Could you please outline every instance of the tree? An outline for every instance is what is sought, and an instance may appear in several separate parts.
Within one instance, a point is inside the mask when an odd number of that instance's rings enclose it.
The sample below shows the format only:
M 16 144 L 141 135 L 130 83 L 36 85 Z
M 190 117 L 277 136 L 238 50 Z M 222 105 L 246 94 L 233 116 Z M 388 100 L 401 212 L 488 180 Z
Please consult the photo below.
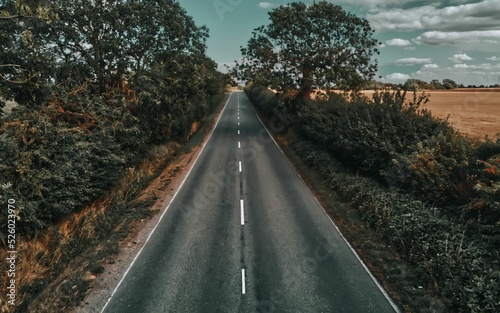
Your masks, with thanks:
M 340 6 L 323 1 L 309 5 L 299 2 L 281 6 L 269 12 L 270 24 L 255 29 L 246 47 L 241 48 L 243 59 L 234 66 L 239 79 L 250 81 L 276 90 L 282 94 L 292 93 L 301 98 L 309 99 L 311 92 L 315 89 L 328 89 L 337 88 L 346 90 L 358 89 L 362 87 L 364 83 L 373 77 L 377 69 L 377 63 L 372 58 L 373 54 L 377 52 L 378 41 L 372 38 L 374 32 L 366 19 L 360 18 L 343 10 Z M 297 108 L 291 107 L 292 113 Z
M 197 27 L 191 19 L 175 0 L 159 0 L 149 1 L 141 0 L 127 1 L 61 0 L 57 1 L 56 10 L 59 17 L 56 25 L 53 29 L 57 53 L 61 56 L 62 70 L 60 75 L 72 77 L 79 76 L 84 80 L 88 78 L 97 84 L 101 93 L 105 91 L 113 81 L 120 80 L 122 75 L 148 70 L 155 63 L 179 53 L 192 53 L 203 54 L 205 50 L 205 41 L 209 31 L 204 27 Z M 63 76 L 58 80 L 64 80 Z
M 442 86 L 443 84 L 444 89 L 454 89 L 458 87 L 457 83 L 454 81 L 450 79 L 443 79 Z
M 52 19 L 49 1 L 15 0 L 0 2 L 0 96 L 6 99 L 13 99 L 20 104 L 31 105 L 38 102 L 47 95 L 45 88 L 50 81 L 48 73 L 53 66 L 46 53 L 47 41 L 41 36 Z
M 419 86 L 420 80 L 416 79 L 407 79 L 404 85 L 404 90 L 409 91 L 415 91 L 419 89 Z
M 432 87 L 433 85 L 433 89 L 442 89 L 444 88 L 442 84 L 438 81 L 440 80 L 434 79 L 431 82 Z

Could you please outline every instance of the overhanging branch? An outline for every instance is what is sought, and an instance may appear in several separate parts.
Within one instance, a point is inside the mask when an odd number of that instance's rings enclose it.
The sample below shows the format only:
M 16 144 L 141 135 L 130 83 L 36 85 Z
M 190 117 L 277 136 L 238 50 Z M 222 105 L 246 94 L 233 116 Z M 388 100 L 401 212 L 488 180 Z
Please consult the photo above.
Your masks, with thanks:
M 10 20 L 14 19 L 29 18 L 33 18 L 33 16 L 23 15 L 10 15 L 8 16 L 0 16 L 0 20 Z
M 11 80 L 7 78 L 2 75 L 0 75 L 0 79 L 2 79 L 2 80 L 12 84 L 19 85 L 26 84 L 28 82 L 38 74 L 33 74 L 32 76 L 25 78 L 27 79 L 21 80 L 17 80 L 19 81 L 13 80 Z

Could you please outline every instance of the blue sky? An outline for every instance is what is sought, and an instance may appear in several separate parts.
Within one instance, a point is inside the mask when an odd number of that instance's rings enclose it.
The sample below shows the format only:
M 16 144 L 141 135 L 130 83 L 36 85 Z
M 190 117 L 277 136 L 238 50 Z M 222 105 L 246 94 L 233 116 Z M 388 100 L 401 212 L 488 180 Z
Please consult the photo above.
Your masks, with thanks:
M 416 0 L 334 0 L 330 2 L 340 5 L 346 10 L 368 19 L 375 32 L 375 38 L 382 42 L 381 53 L 377 58 L 379 65 L 378 76 L 382 76 L 381 81 L 400 83 L 411 77 L 428 81 L 449 78 L 466 85 L 490 85 L 499 83 L 500 75 L 500 0 L 448 0 L 438 1 Z M 291 2 L 278 0 L 265 2 L 246 0 L 179 0 L 179 2 L 194 19 L 198 25 L 206 25 L 210 31 L 210 37 L 207 42 L 209 56 L 221 65 L 225 64 L 232 65 L 236 59 L 240 59 L 240 46 L 245 46 L 254 28 L 268 23 L 268 12 L 277 6 Z M 306 4 L 314 1 L 305 0 Z

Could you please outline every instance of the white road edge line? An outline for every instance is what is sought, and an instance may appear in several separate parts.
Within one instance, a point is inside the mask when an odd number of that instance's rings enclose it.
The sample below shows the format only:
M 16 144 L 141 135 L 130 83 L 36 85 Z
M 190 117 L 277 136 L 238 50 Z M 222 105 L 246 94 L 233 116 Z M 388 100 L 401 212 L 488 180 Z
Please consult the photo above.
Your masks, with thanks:
M 246 294 L 246 290 L 245 275 L 245 269 L 242 269 L 242 293 L 243 295 Z
M 398 307 L 391 298 L 387 292 L 378 281 L 374 276 L 358 254 L 344 236 L 340 230 L 328 214 L 327 214 L 325 209 L 317 199 L 304 181 L 300 176 L 297 171 L 293 165 L 288 159 L 271 134 L 262 121 L 254 109 L 254 113 L 257 117 L 262 125 L 266 130 L 278 149 L 283 154 L 290 165 L 299 177 L 302 182 L 311 193 L 317 203 L 323 210 L 325 214 L 341 236 L 342 238 L 347 244 L 350 249 L 374 282 L 379 289 L 383 294 L 389 303 L 397 313 L 401 313 Z M 251 106 L 252 110 L 254 108 Z
M 157 228 L 160 223 L 168 210 L 170 206 L 182 188 L 184 184 L 198 160 L 204 149 L 207 143 L 212 137 L 213 133 L 217 126 L 233 94 L 232 92 L 220 113 L 216 123 L 202 147 L 197 156 L 186 175 L 173 196 L 161 215 L 159 219 L 150 233 L 146 239 L 146 240 L 126 270 L 121 279 L 106 302 L 100 313 L 103 313 L 106 308 L 117 291 L 123 282 L 130 270 L 137 260 L 139 256 Z
M 243 226 L 245 222 L 244 221 L 244 201 L 242 198 L 240 201 L 240 209 L 241 220 L 240 222 L 242 226 Z

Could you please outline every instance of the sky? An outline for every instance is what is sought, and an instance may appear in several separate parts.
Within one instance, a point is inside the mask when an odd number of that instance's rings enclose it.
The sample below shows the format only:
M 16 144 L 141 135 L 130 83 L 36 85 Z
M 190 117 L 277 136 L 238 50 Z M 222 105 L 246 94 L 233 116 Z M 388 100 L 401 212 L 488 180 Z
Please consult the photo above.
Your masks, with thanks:
M 384 82 L 403 83 L 410 78 L 420 79 L 429 82 L 434 79 L 442 80 L 448 78 L 465 85 L 492 85 L 500 83 L 500 0 L 444 0 L 440 1 L 414 0 L 332 0 L 328 2 L 342 6 L 345 10 L 367 19 L 375 32 L 374 37 L 381 42 L 380 55 L 374 57 L 378 60 L 378 71 L 376 79 Z M 219 69 L 224 70 L 224 64 L 232 66 L 235 60 L 241 58 L 240 47 L 246 45 L 254 28 L 268 24 L 268 11 L 293 1 L 271 0 L 267 2 L 246 0 L 178 0 L 181 5 L 199 26 L 204 25 L 209 28 L 210 37 L 207 41 L 207 54 L 219 64 Z M 308 5 L 314 1 L 302 0 Z

